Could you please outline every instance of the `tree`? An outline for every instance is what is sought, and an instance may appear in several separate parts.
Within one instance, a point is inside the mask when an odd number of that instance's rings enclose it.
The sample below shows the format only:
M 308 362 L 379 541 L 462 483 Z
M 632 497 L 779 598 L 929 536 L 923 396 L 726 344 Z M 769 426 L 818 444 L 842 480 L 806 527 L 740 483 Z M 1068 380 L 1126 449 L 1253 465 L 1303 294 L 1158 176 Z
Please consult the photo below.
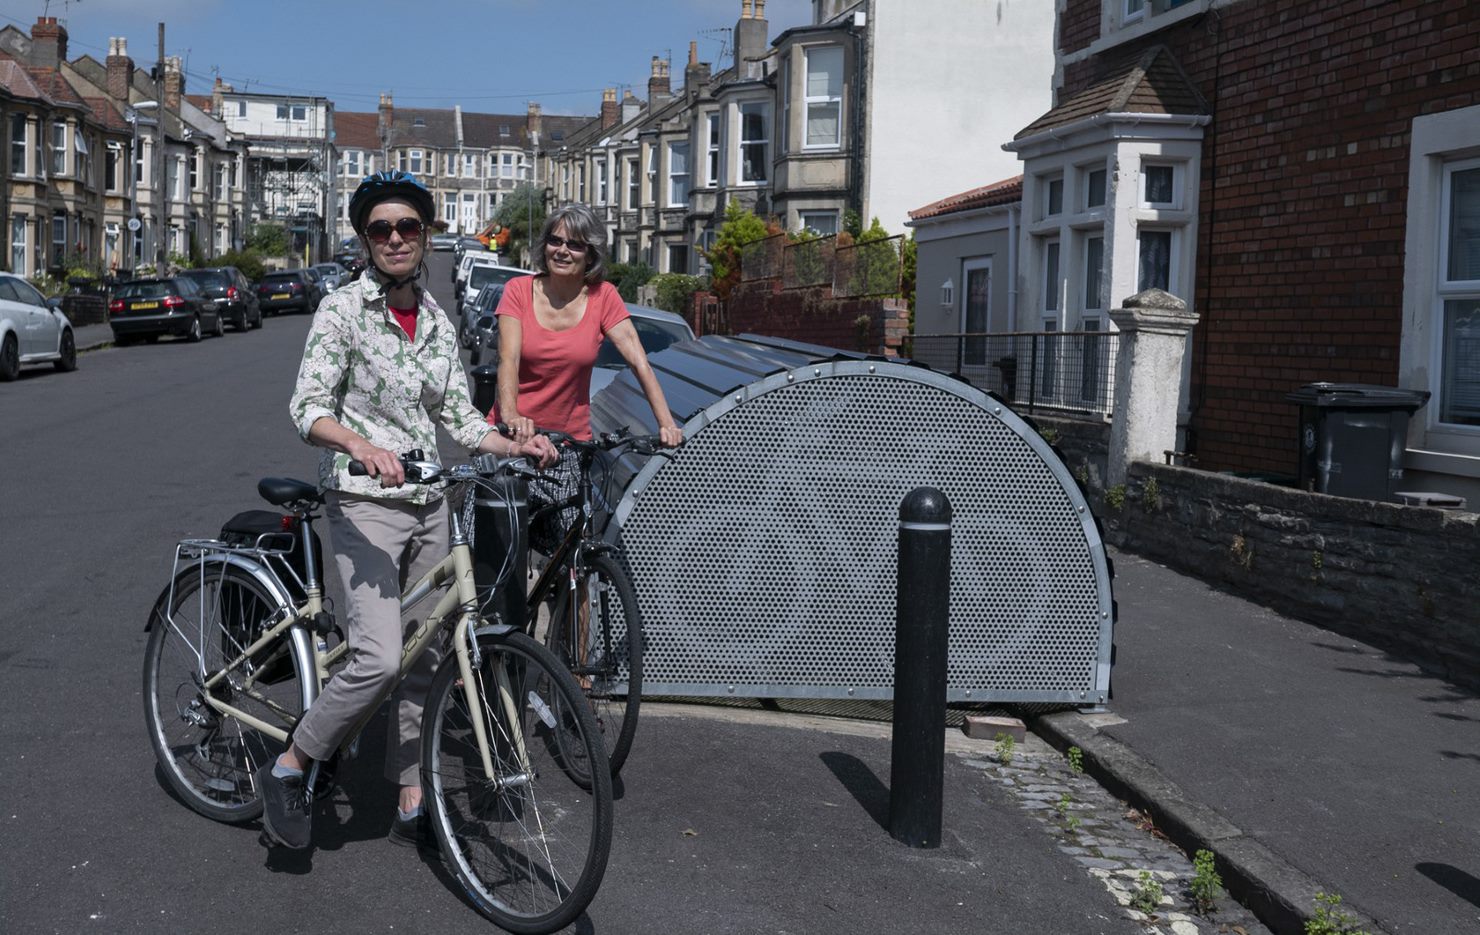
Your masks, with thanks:
M 258 223 L 249 228 L 246 235 L 246 247 L 267 256 L 280 257 L 287 255 L 289 247 L 289 239 L 286 229 L 281 225 L 270 223 Z
M 713 247 L 703 252 L 712 269 L 712 283 L 715 293 L 722 299 L 727 299 L 734 286 L 739 283 L 741 274 L 741 249 L 743 245 L 766 237 L 769 232 L 765 222 L 739 202 L 733 200 L 726 206 L 725 221 L 718 231 Z
M 507 243 L 502 247 L 516 257 L 530 246 L 531 236 L 537 237 L 542 229 L 546 219 L 546 214 L 543 191 L 526 182 L 510 192 L 496 210 L 494 220 L 508 231 Z

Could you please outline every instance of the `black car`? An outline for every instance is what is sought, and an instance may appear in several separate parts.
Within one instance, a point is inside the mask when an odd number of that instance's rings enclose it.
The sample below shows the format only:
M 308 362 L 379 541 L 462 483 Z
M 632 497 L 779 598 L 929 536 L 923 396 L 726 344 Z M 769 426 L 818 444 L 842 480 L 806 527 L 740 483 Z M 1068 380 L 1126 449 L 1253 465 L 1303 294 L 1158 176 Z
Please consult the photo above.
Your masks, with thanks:
M 505 283 L 490 283 L 481 288 L 472 301 L 461 306 L 459 312 L 459 337 L 462 348 L 475 348 L 475 342 L 473 334 L 475 323 L 481 316 L 495 314 L 505 288 Z
M 497 361 L 499 334 L 496 316 L 491 312 L 481 313 L 471 328 L 471 342 L 470 365 L 476 367 L 481 364 L 485 354 L 495 361 Z
M 311 269 L 294 269 L 271 272 L 263 276 L 256 288 L 258 301 L 263 312 L 276 315 L 284 311 L 313 313 L 324 296 L 321 280 Z
M 255 292 L 243 274 L 235 267 L 223 267 L 183 270 L 179 275 L 195 282 L 206 295 L 216 300 L 222 314 L 239 332 L 262 327 L 262 312 Z
M 220 311 L 218 302 L 206 295 L 192 279 L 181 276 L 161 279 L 145 279 L 126 282 L 116 288 L 109 304 L 109 322 L 117 345 L 128 345 L 140 339 L 152 341 L 164 334 L 183 337 L 192 342 L 199 341 L 206 331 L 218 336 L 224 334 L 224 318 Z

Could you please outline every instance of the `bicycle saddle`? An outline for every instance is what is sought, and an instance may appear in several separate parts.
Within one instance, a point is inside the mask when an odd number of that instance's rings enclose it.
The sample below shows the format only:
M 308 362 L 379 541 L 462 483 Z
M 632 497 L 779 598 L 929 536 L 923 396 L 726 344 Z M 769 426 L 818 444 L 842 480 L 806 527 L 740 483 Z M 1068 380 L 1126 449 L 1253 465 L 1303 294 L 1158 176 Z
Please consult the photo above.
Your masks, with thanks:
M 269 477 L 259 480 L 258 492 L 267 502 L 280 506 L 294 502 L 303 501 L 315 504 L 322 504 L 322 496 L 315 485 L 293 479 Z

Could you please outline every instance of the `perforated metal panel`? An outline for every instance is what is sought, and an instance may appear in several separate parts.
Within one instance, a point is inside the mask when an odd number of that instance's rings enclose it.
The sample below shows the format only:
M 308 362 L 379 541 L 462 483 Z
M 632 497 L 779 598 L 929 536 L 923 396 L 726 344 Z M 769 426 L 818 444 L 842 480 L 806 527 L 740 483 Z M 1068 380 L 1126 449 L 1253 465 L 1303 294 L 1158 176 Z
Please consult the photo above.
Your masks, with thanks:
M 628 486 L 607 535 L 624 547 L 644 616 L 646 641 L 644 694 L 889 698 L 892 693 L 898 510 L 905 493 L 922 484 L 941 488 L 953 504 L 949 695 L 954 700 L 1099 703 L 1108 696 L 1113 601 L 1103 545 L 1082 494 L 1053 450 L 1013 412 L 969 385 L 921 368 L 897 363 L 855 360 L 794 364 L 729 393 L 687 420 L 688 441 L 674 462 L 651 461 Z

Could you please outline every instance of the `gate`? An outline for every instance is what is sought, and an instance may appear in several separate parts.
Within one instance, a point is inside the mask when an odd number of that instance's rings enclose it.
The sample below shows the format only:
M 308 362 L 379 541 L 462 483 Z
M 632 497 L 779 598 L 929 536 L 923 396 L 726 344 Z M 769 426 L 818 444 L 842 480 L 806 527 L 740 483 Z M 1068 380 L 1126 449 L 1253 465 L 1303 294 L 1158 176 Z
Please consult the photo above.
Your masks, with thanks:
M 766 338 L 711 336 L 671 347 L 651 358 L 673 411 L 686 423 L 687 441 L 674 460 L 616 466 L 619 496 L 606 537 L 624 547 L 645 620 L 644 694 L 886 699 L 892 696 L 898 506 L 908 490 L 927 484 L 945 491 L 953 507 L 948 696 L 954 701 L 1102 704 L 1108 699 L 1114 605 L 1109 565 L 1096 521 L 1078 485 L 1049 445 L 1005 404 L 965 382 L 917 365 Z M 652 415 L 629 372 L 592 400 L 593 428 L 648 430 Z

